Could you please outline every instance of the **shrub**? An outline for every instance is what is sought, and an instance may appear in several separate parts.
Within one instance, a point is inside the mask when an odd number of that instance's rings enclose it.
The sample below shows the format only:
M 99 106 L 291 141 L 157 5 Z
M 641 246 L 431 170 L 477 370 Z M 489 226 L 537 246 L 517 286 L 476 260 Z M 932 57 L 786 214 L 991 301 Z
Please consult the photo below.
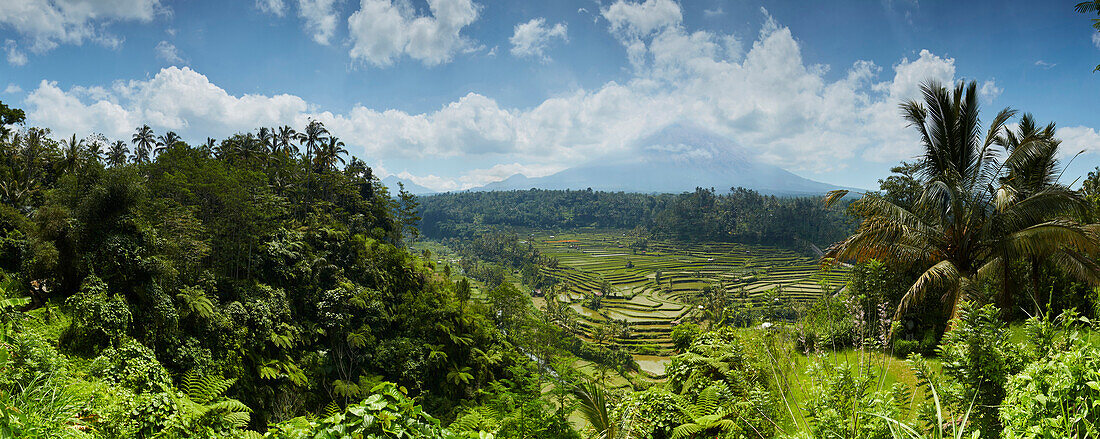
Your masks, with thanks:
M 1006 324 L 1000 320 L 1000 311 L 990 304 L 977 309 L 969 303 L 963 303 L 954 329 L 946 333 L 939 349 L 944 374 L 961 387 L 961 392 L 956 394 L 954 403 L 961 406 L 973 401 L 974 410 L 970 418 L 972 428 L 979 430 L 984 437 L 997 437 L 1001 428 L 997 408 L 1005 397 L 1005 384 L 1010 376 L 1021 371 L 1023 367 L 1023 353 L 1019 347 L 1009 342 Z
M 835 437 L 877 439 L 893 438 L 891 420 L 899 420 L 903 408 L 909 400 L 910 392 L 902 385 L 896 384 L 888 390 L 876 388 L 878 375 L 869 370 L 854 369 L 852 365 L 828 365 L 819 361 L 812 363 L 808 371 L 810 378 L 805 400 L 805 415 L 808 419 L 809 428 L 814 437 Z
M 426 413 L 407 396 L 404 388 L 400 388 L 391 383 L 381 383 L 371 390 L 372 394 L 366 397 L 361 403 L 348 406 L 345 411 L 320 420 L 313 420 L 302 417 L 292 419 L 273 426 L 264 437 L 274 439 L 300 439 L 353 437 L 374 438 L 400 438 L 404 437 L 435 438 L 452 437 L 441 428 L 438 420 Z
M 688 348 L 694 340 L 701 332 L 698 326 L 694 324 L 686 323 L 676 326 L 671 332 L 671 339 L 673 342 L 676 349 L 682 351 Z
M 1004 426 L 1003 438 L 1073 437 L 1100 437 L 1100 349 L 1083 339 L 1081 333 L 1068 327 L 1072 319 L 1063 313 L 1062 324 L 1057 326 L 1035 322 L 1046 319 L 1033 318 L 1028 324 L 1029 328 L 1038 326 L 1055 327 L 1065 337 L 1059 344 L 1043 337 L 1032 339 L 1038 342 L 1040 353 L 1044 346 L 1060 348 L 1045 352 L 1025 367 L 1023 371 L 1010 377 L 1005 387 L 1005 395 L 999 414 Z
M 139 393 L 158 393 L 172 388 L 168 373 L 155 357 L 153 351 L 134 340 L 130 339 L 125 342 L 118 348 L 108 348 L 92 362 L 91 375 L 100 376 L 106 381 L 113 384 L 125 386 Z
M 79 292 L 66 300 L 66 304 L 71 310 L 73 321 L 65 337 L 66 344 L 84 349 L 92 349 L 108 345 L 119 347 L 132 321 L 132 315 L 125 299 L 118 294 L 110 295 L 106 284 L 94 275 L 90 275 L 82 283 Z

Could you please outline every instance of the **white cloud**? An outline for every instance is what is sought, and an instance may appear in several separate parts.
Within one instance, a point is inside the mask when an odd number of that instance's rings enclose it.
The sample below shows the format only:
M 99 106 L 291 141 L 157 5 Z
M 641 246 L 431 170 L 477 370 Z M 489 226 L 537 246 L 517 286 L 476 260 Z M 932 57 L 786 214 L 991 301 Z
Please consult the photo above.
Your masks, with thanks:
M 429 66 L 449 62 L 456 53 L 474 47 L 470 40 L 461 34 L 462 29 L 476 21 L 481 7 L 470 0 L 428 0 L 431 15 L 418 15 L 409 3 L 400 0 L 396 3 L 390 0 L 361 0 L 360 9 L 347 18 L 352 47 L 349 53 L 352 58 L 378 66 L 387 66 L 392 64 L 396 58 L 406 55 Z
M 515 25 L 513 35 L 509 40 L 512 45 L 511 53 L 518 57 L 536 57 L 546 61 L 550 60 L 543 52 L 551 40 L 557 38 L 568 42 L 567 29 L 565 23 L 557 23 L 552 26 L 547 26 L 544 18 L 538 17 L 527 22 Z
M 10 28 L 22 37 L 25 46 L 36 53 L 49 51 L 61 44 L 82 44 L 86 41 L 93 41 L 107 47 L 119 47 L 121 39 L 110 34 L 107 29 L 111 23 L 123 21 L 149 22 L 159 13 L 166 11 L 159 0 L 85 0 L 81 1 L 59 0 L 21 0 L 17 1 L 5 1 L 0 10 L 0 29 Z M 10 63 L 20 65 L 18 61 L 26 62 L 26 55 L 13 56 L 14 48 L 8 47 L 8 59 Z
M 43 80 L 25 99 L 28 119 L 36 124 L 49 127 L 58 132 L 100 132 L 116 138 L 126 138 L 136 126 L 145 123 L 162 130 L 171 130 L 198 138 L 225 136 L 261 125 L 274 125 L 286 123 L 307 110 L 306 101 L 291 95 L 263 96 L 253 95 L 233 96 L 210 82 L 206 77 L 188 68 L 167 67 L 147 81 L 118 81 L 108 88 L 96 87 L 87 88 L 77 87 L 64 92 L 56 83 Z
M 680 6 L 672 0 L 647 0 L 641 3 L 619 0 L 606 8 L 601 8 L 601 15 L 609 21 L 613 32 L 621 32 L 633 37 L 643 37 L 663 28 L 677 25 L 683 20 Z
M 298 0 L 299 15 L 305 22 L 306 31 L 311 34 L 313 40 L 319 44 L 328 45 L 336 31 L 336 27 L 339 20 L 336 9 L 336 4 L 337 0 Z
M 171 64 L 187 64 L 181 57 L 177 48 L 172 44 L 166 41 L 161 41 L 154 47 L 158 58 Z
M 1082 126 L 1075 126 L 1071 127 L 1058 127 L 1057 134 L 1062 141 L 1060 148 L 1060 152 L 1064 158 L 1071 157 L 1081 151 L 1087 154 L 1095 154 L 1100 153 L 1100 132 L 1093 128 Z
M 280 17 L 285 16 L 287 5 L 283 0 L 255 0 L 255 7 L 265 13 L 271 14 Z
M 15 41 L 11 40 L 6 40 L 4 47 L 8 63 L 14 66 L 23 66 L 29 61 L 25 53 L 21 51 Z
M 719 16 L 724 15 L 723 9 L 719 6 L 713 9 L 704 9 L 704 17 L 711 18 Z
M 1098 33 L 1093 33 L 1091 38 L 1094 45 L 1099 49 L 1100 49 L 1100 32 L 1096 32 Z
M 517 162 L 497 164 L 489 168 L 474 169 L 457 178 L 442 177 L 434 174 L 420 175 L 414 174 L 406 170 L 396 173 L 391 172 L 381 165 L 374 167 L 376 174 L 383 178 L 392 175 L 397 177 L 440 192 L 447 191 L 464 190 L 483 186 L 493 182 L 503 180 L 513 175 L 520 174 L 533 178 L 550 175 L 566 168 L 562 166 L 526 165 Z
M 25 99 L 29 122 L 64 132 L 99 132 L 125 139 L 139 123 L 149 123 L 159 131 L 172 128 L 191 138 L 219 137 L 261 126 L 289 124 L 303 127 L 310 117 L 321 121 L 358 156 L 390 162 L 442 162 L 472 164 L 459 167 L 472 170 L 458 176 L 432 169 L 409 179 L 438 191 L 476 186 L 519 172 L 533 177 L 588 162 L 638 154 L 635 142 L 672 123 L 688 121 L 741 145 L 758 158 L 797 172 L 818 174 L 837 171 L 857 160 L 890 163 L 919 154 L 919 139 L 899 114 L 898 103 L 920 97 L 919 83 L 932 77 L 948 85 L 956 79 L 955 60 L 922 50 L 915 59 L 905 58 L 887 70 L 867 61 L 856 62 L 837 75 L 824 66 L 807 64 L 791 31 L 769 18 L 761 32 L 745 47 L 735 36 L 704 31 L 688 32 L 679 22 L 629 37 L 615 29 L 636 67 L 631 78 L 554 96 L 528 108 L 506 108 L 488 96 L 472 92 L 433 111 L 417 113 L 358 105 L 341 114 L 320 110 L 297 96 L 232 95 L 190 68 L 165 68 L 149 80 L 114 83 L 110 86 L 60 89 L 56 83 L 44 82 Z M 1095 129 L 1083 127 L 1061 128 L 1067 147 L 1100 150 Z M 992 80 L 982 83 L 986 96 L 995 96 L 1000 90 Z M 387 53 L 390 59 L 408 53 L 404 46 Z M 407 15 L 396 14 L 397 21 L 408 25 Z
M 979 95 L 986 104 L 990 103 L 1003 92 L 1003 88 L 1001 88 L 996 85 L 994 80 L 983 81 L 979 90 Z
M 22 93 L 22 88 L 16 84 L 12 83 L 11 83 L 9 84 L 8 84 L 4 91 L 5 94 L 15 94 Z

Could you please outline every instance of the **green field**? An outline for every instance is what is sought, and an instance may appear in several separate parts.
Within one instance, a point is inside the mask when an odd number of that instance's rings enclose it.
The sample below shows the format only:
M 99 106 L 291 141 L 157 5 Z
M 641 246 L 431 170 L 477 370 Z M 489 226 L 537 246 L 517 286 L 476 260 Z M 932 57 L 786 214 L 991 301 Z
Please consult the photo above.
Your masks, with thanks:
M 674 324 L 702 319 L 695 302 L 703 288 L 709 285 L 724 287 L 735 306 L 762 306 L 764 301 L 779 298 L 789 305 L 816 300 L 826 288 L 831 292 L 841 289 L 846 281 L 848 271 L 842 267 L 823 272 L 817 260 L 785 249 L 729 243 L 678 243 L 650 241 L 644 250 L 630 248 L 636 239 L 619 232 L 585 232 L 563 233 L 533 232 L 524 237 L 539 249 L 544 257 L 558 259 L 557 267 L 542 266 L 542 273 L 567 286 L 557 299 L 566 303 L 580 314 L 581 336 L 591 339 L 592 330 L 610 319 L 626 320 L 630 324 L 631 336 L 616 342 L 636 351 L 643 347 L 651 353 L 660 356 L 671 354 L 673 345 L 670 335 Z M 612 293 L 604 299 L 599 310 L 587 309 L 582 302 L 586 295 L 597 293 L 604 279 L 612 285 Z

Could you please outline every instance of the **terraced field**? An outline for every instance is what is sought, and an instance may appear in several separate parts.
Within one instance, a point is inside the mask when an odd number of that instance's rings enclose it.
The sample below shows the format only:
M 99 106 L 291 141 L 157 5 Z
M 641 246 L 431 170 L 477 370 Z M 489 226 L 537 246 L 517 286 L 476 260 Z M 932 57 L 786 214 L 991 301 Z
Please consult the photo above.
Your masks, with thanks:
M 672 352 L 671 331 L 675 324 L 701 318 L 702 313 L 695 303 L 703 288 L 709 285 L 724 287 L 736 307 L 751 303 L 756 306 L 777 298 L 791 304 L 815 300 L 825 289 L 833 293 L 846 283 L 847 269 L 837 267 L 824 273 L 816 260 L 783 249 L 727 243 L 687 244 L 650 241 L 645 250 L 629 248 L 635 239 L 619 233 L 588 233 L 552 234 L 535 232 L 526 238 L 539 248 L 544 256 L 557 258 L 557 268 L 542 267 L 543 274 L 554 278 L 566 288 L 557 298 L 580 314 L 579 326 L 583 336 L 591 339 L 596 328 L 612 319 L 625 320 L 629 324 L 631 336 L 616 341 L 637 351 L 662 356 Z M 611 284 L 611 293 L 603 298 L 601 309 L 593 310 L 584 306 L 584 298 L 599 291 L 604 280 Z M 653 359 L 644 357 L 647 363 Z

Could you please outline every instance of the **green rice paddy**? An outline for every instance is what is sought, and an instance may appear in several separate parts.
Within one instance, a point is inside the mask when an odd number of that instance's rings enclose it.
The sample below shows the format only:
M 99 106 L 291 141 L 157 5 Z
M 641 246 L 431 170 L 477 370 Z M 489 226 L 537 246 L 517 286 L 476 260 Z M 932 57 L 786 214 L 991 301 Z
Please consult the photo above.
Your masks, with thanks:
M 581 232 L 563 233 L 533 232 L 524 238 L 538 248 L 544 256 L 558 259 L 555 269 L 543 265 L 541 272 L 566 286 L 557 299 L 568 304 L 580 317 L 581 336 L 590 339 L 595 329 L 612 319 L 628 321 L 632 336 L 615 342 L 638 353 L 651 375 L 658 375 L 663 366 L 653 365 L 654 359 L 669 355 L 674 351 L 670 332 L 677 323 L 701 320 L 702 314 L 696 304 L 703 288 L 711 285 L 725 289 L 735 306 L 760 305 L 777 297 L 790 305 L 816 300 L 824 291 L 835 292 L 846 283 L 847 270 L 839 267 L 823 272 L 818 260 L 781 248 L 725 243 L 679 243 L 650 241 L 644 250 L 630 248 L 636 239 L 619 232 Z M 585 308 L 584 298 L 599 291 L 604 279 L 610 283 L 612 293 L 603 299 L 600 310 Z

